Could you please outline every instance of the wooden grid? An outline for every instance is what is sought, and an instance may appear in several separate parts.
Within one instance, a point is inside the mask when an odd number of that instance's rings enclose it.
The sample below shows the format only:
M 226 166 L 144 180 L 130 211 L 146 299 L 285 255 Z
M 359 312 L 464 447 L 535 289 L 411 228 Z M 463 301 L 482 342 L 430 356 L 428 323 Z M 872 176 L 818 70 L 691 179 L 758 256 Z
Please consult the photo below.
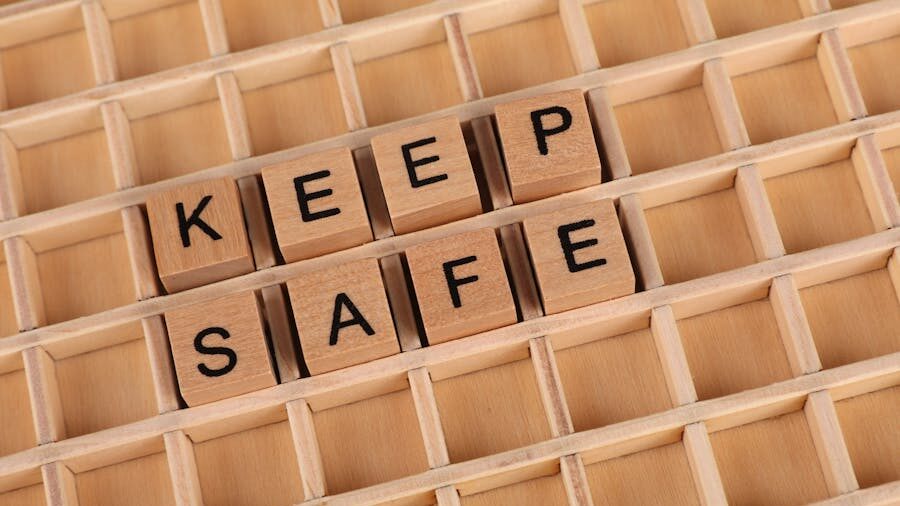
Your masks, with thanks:
M 834 409 L 835 401 L 900 383 L 900 357 L 897 353 L 823 370 L 799 292 L 807 287 L 884 267 L 900 293 L 900 209 L 880 149 L 900 145 L 900 115 L 896 111 L 869 117 L 844 45 L 865 43 L 869 25 L 897 34 L 900 0 L 886 0 L 831 13 L 826 2 L 801 0 L 806 19 L 718 41 L 703 0 L 677 1 L 691 47 L 641 63 L 602 70 L 580 0 L 561 0 L 557 6 L 577 76 L 486 99 L 469 43 L 470 27 L 489 28 L 510 22 L 498 13 L 504 2 L 485 0 L 439 2 L 366 22 L 342 25 L 340 4 L 321 0 L 322 23 L 333 29 L 231 55 L 221 5 L 217 0 L 198 1 L 209 53 L 219 58 L 119 82 L 108 19 L 99 1 L 32 1 L 0 10 L 0 25 L 39 16 L 49 9 L 81 8 L 96 83 L 102 87 L 0 113 L 2 198 L 0 230 L 20 334 L 0 340 L 5 370 L 24 368 L 39 446 L 0 459 L 0 483 L 29 484 L 42 481 L 50 504 L 77 504 L 75 474 L 140 456 L 164 452 L 177 504 L 199 504 L 203 495 L 193 447 L 206 440 L 284 419 L 289 423 L 307 504 L 355 504 L 422 498 L 455 505 L 465 495 L 538 476 L 560 474 L 570 504 L 592 504 L 584 465 L 680 440 L 684 446 L 698 495 L 704 504 L 724 504 L 725 492 L 709 434 L 803 408 L 831 499 L 828 503 L 875 504 L 900 496 L 897 482 L 860 491 Z M 279 305 L 278 284 L 302 272 L 365 257 L 380 257 L 389 288 L 399 254 L 411 245 L 485 226 L 498 229 L 525 320 L 513 326 L 418 351 L 409 320 L 403 354 L 323 376 L 288 382 L 271 389 L 180 412 L 161 313 L 171 308 L 255 288 Z M 368 139 L 386 129 L 452 112 L 469 121 L 488 182 L 493 212 L 433 229 L 393 237 L 383 211 L 371 211 L 377 242 L 312 260 L 276 267 L 264 216 L 250 204 L 247 219 L 260 272 L 178 294 L 160 297 L 141 204 L 151 193 L 187 182 L 226 175 L 240 178 L 243 201 L 262 203 L 255 176 L 264 165 L 339 144 L 354 148 L 360 169 L 366 165 Z M 495 103 L 568 87 L 586 90 L 613 182 L 526 205 L 511 205 L 488 116 Z M 639 294 L 548 317 L 541 316 L 518 223 L 525 217 L 607 197 L 616 198 L 643 289 Z M 401 389 L 410 389 L 430 471 L 330 497 L 327 490 L 313 413 Z M 450 464 L 432 383 L 522 358 L 531 361 L 552 439 L 496 455 Z M 575 433 L 554 354 L 565 347 L 649 326 L 674 409 L 610 426 Z M 147 348 L 159 416 L 67 440 L 54 363 L 93 339 L 139 321 Z M 699 403 L 676 321 L 762 296 L 771 299 L 794 379 Z M 355 65 L 354 46 L 381 34 L 434 21 L 442 23 L 464 105 L 369 129 Z M 240 85 L 241 74 L 326 49 L 334 72 L 349 133 L 271 154 L 255 157 Z M 32 245 L 63 242 L 57 230 L 113 213 L 121 223 L 138 302 L 48 326 Z M 143 110 L 160 92 L 183 96 L 182 86 L 212 80 L 221 107 L 232 163 L 142 186 L 126 109 Z M 875 232 L 863 237 L 787 256 L 765 189 L 765 177 L 830 161 L 841 154 L 852 159 Z M 40 141 L 46 124 L 99 106 L 117 192 L 36 213 L 23 215 L 23 196 L 16 178 L 16 146 Z M 755 263 L 676 284 L 666 284 L 646 211 L 728 188 L 736 193 L 752 244 Z M 811 39 L 839 124 L 752 147 L 731 78 L 772 64 L 758 61 L 761 53 L 791 52 Z M 698 74 L 724 154 L 634 176 L 614 107 L 675 90 L 688 74 Z M 274 337 L 276 349 L 291 339 L 288 331 Z M 291 361 L 286 350 L 278 369 Z

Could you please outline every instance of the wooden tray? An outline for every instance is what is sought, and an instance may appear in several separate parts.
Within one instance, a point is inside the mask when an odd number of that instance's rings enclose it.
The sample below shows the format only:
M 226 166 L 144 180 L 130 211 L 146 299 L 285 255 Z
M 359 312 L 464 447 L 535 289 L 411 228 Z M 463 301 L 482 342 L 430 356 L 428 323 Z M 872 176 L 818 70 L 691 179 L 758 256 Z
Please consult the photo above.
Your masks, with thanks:
M 900 0 L 558 0 L 27 0 L 0 7 L 0 375 L 0 505 L 187 504 L 803 504 L 876 505 L 900 501 Z M 381 258 L 403 354 L 326 374 L 303 378 L 282 284 L 303 271 L 369 257 Z M 422 349 L 399 255 L 409 246 L 488 226 L 498 231 L 521 318 L 515 325 Z M 264 166 L 335 147 L 353 149 L 377 241 L 336 254 L 280 265 L 272 245 L 258 174 Z M 260 293 L 280 385 L 188 410 L 179 397 L 162 312 L 247 289 Z M 461 119 L 486 212 L 448 225 L 395 236 L 380 198 L 369 142 L 377 134 L 450 113 Z M 143 203 L 158 191 L 222 176 L 238 178 L 258 272 L 172 295 L 163 294 L 155 268 Z M 544 317 L 520 229 L 523 218 L 603 198 L 614 198 L 638 278 L 638 294 Z M 491 117 L 494 105 L 567 88 L 585 91 L 603 163 L 604 184 L 513 206 Z

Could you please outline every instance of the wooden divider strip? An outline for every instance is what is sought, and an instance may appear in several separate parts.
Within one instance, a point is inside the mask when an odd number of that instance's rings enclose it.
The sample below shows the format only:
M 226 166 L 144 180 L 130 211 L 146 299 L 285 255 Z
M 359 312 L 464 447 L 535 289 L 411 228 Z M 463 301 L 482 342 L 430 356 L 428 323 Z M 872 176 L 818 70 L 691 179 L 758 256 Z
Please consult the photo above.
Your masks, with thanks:
M 518 306 L 523 320 L 538 318 L 544 315 L 536 280 L 525 241 L 521 224 L 514 223 L 500 227 L 499 231 L 500 245 L 506 261 L 511 284 L 513 288 Z
M 897 504 L 900 499 L 900 480 L 864 489 L 862 489 L 840 496 L 813 503 L 809 506 L 892 506 Z
M 460 497 L 454 485 L 446 485 L 435 490 L 437 506 L 460 506 L 461 504 Z
M 280 284 L 261 288 L 260 293 L 263 303 L 264 312 L 273 348 L 273 354 L 279 374 L 279 378 L 282 383 L 293 381 L 301 377 L 301 372 L 298 360 L 298 351 L 296 345 L 296 340 L 291 329 L 291 320 L 294 316 L 288 312 L 287 298 Z
M 41 347 L 35 347 L 24 350 L 22 354 L 37 442 L 42 445 L 66 438 L 66 432 L 58 383 L 57 379 L 54 359 Z
M 41 465 L 41 471 L 45 494 L 46 506 L 78 506 L 79 502 L 77 492 L 74 474 L 64 463 L 57 461 Z
M 163 434 L 165 449 L 174 498 L 177 506 L 201 506 L 203 501 L 197 466 L 192 441 L 181 429 Z
M 131 206 L 121 210 L 121 216 L 124 235 L 126 242 L 136 297 L 138 301 L 158 296 L 162 293 L 156 267 L 152 243 L 147 222 L 140 206 Z
M 722 58 L 715 58 L 704 63 L 703 78 L 703 86 L 715 124 L 722 147 L 727 151 L 739 149 L 750 145 L 750 140 L 729 75 Z
M 116 188 L 120 190 L 139 186 L 141 183 L 136 160 L 130 123 L 121 104 L 116 101 L 100 104 L 100 111 L 102 115 Z
M 380 258 L 379 262 L 384 283 L 401 351 L 405 352 L 421 348 L 422 343 L 413 307 L 412 295 L 408 288 L 406 273 L 402 263 L 402 257 L 398 254 Z
M 639 194 L 632 193 L 620 197 L 618 209 L 620 222 L 626 242 L 633 257 L 633 264 L 640 289 L 649 290 L 665 285 L 661 269 L 644 212 Z
M 579 454 L 563 456 L 560 460 L 560 470 L 567 496 L 568 502 L 570 506 L 593 506 L 594 504 L 589 484 L 586 475 L 582 459 Z
M 705 0 L 676 0 L 681 14 L 683 24 L 690 44 L 695 45 L 713 40 L 717 37 L 706 5 Z
M 12 219 L 25 213 L 24 196 L 18 159 L 17 149 L 5 132 L 0 131 L 0 221 Z M 2 80 L 2 70 L 0 70 L 0 80 Z
M 817 49 L 817 59 L 839 121 L 844 122 L 867 116 L 867 110 L 849 57 L 841 41 L 840 34 L 837 29 L 831 29 L 821 34 Z
M 859 138 L 851 154 L 853 165 L 868 208 L 876 228 L 880 230 L 900 226 L 900 204 L 882 154 L 874 134 L 868 134 Z
M 735 188 L 753 246 L 758 260 L 764 260 L 783 256 L 786 252 L 765 187 L 758 169 L 754 164 L 738 168 L 735 183 Z
M 224 14 L 220 0 L 198 0 L 208 48 L 209 52 L 212 57 L 221 56 L 230 52 L 226 29 Z
M 374 239 L 379 240 L 394 236 L 394 232 L 389 212 L 371 147 L 367 146 L 353 151 L 353 155 L 358 177 Z
M 242 95 L 236 78 L 233 72 L 223 72 L 215 76 L 218 97 L 222 108 L 227 135 L 233 160 L 240 160 L 251 157 L 253 153 L 252 144 Z
M 805 415 L 824 476 L 829 493 L 835 496 L 851 492 L 859 488 L 847 447 L 843 436 L 833 401 L 828 391 L 819 391 L 809 394 L 804 409 Z
M 830 11 L 831 10 L 830 1 L 828 0 L 798 0 L 802 12 L 805 17 L 809 17 Z
M 888 263 L 888 269 L 898 300 L 900 300 L 900 247 L 894 249 L 893 253 Z
M 286 407 L 301 476 L 302 480 L 305 499 L 310 500 L 323 497 L 327 494 L 327 488 L 321 454 L 319 448 L 311 410 L 305 398 L 287 402 Z
M 263 195 L 262 184 L 257 176 L 250 175 L 242 178 L 237 181 L 242 206 L 242 210 L 255 265 L 257 270 L 269 269 L 277 264 L 273 234 L 269 226 L 268 212 L 265 199 Z
M 339 42 L 329 48 L 334 71 L 341 99 L 348 130 L 352 132 L 366 128 L 368 125 L 364 106 L 356 74 L 355 66 L 348 42 Z
M 41 327 L 46 324 L 46 319 L 42 291 L 42 286 L 38 270 L 35 253 L 27 241 L 21 237 L 13 237 L 3 241 L 5 261 L 7 266 L 12 299 L 18 327 L 23 332 Z
M 678 406 L 694 403 L 698 399 L 677 325 L 671 306 L 667 305 L 653 308 L 650 319 L 651 329 L 659 358 L 673 405 Z
M 343 24 L 339 2 L 338 0 L 318 0 L 318 5 L 324 28 L 329 28 Z
M 110 24 L 100 0 L 86 0 L 81 3 L 82 16 L 91 57 L 95 81 L 97 85 L 112 83 L 118 79 L 118 71 L 113 42 L 110 30 Z
M 685 426 L 683 436 L 683 442 L 699 499 L 703 506 L 724 506 L 728 504 L 722 482 L 713 452 L 705 422 L 697 422 Z
M 581 0 L 559 0 L 559 15 L 561 19 L 574 65 L 578 73 L 586 73 L 600 68 L 600 64 L 589 25 L 586 18 Z
M 147 350 L 153 384 L 159 413 L 162 414 L 179 409 L 179 391 L 170 349 L 166 327 L 162 316 L 152 316 L 141 320 L 142 329 Z
M 603 87 L 598 87 L 587 92 L 587 98 L 595 133 L 595 138 L 599 139 L 602 150 L 608 163 L 607 171 L 613 180 L 626 178 L 632 176 L 632 171 L 625 146 L 612 103 L 607 88 Z
M 431 469 L 445 466 L 450 463 L 449 455 L 439 413 L 431 379 L 427 368 L 421 367 L 411 370 L 407 374 L 412 398 L 414 402 L 416 412 L 429 466 Z
M 796 285 L 791 274 L 785 274 L 774 278 L 769 293 L 779 331 L 791 368 L 792 372 L 795 377 L 815 372 L 821 370 L 822 366 Z
M 472 119 L 470 123 L 476 144 L 493 211 L 513 205 L 512 196 L 500 151 L 500 146 L 493 125 L 491 116 L 483 116 Z
M 458 13 L 443 17 L 443 22 L 447 41 L 461 92 L 463 100 L 467 102 L 483 98 L 483 92 L 467 36 L 463 31 Z
M 574 433 L 574 428 L 557 366 L 553 349 L 549 339 L 543 336 L 542 337 L 532 338 L 529 342 L 530 355 L 543 405 L 552 437 L 558 437 Z

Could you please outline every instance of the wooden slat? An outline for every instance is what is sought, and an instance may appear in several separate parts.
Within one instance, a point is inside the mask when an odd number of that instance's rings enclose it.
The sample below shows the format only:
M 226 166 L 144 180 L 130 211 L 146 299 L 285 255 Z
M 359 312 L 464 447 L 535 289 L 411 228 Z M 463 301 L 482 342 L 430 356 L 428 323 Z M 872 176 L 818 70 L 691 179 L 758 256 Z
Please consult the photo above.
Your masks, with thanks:
M 444 27 L 448 45 L 458 80 L 461 93 L 464 101 L 473 101 L 483 97 L 483 92 L 467 36 L 463 30 L 458 14 L 451 14 L 443 19 Z
M 371 147 L 367 146 L 353 151 L 353 156 L 360 185 L 362 191 L 373 236 L 377 240 L 392 237 L 394 233 L 389 212 Z
M 561 19 L 574 65 L 578 73 L 586 73 L 600 68 L 600 63 L 581 0 L 559 0 L 559 15 Z
M 586 475 L 584 466 L 580 455 L 570 455 L 560 458 L 560 471 L 566 491 L 568 502 L 570 506 L 593 506 L 592 496 Z
M 340 25 L 343 23 L 340 9 L 339 0 L 318 0 L 318 5 L 324 28 L 328 28 Z
M 839 120 L 843 122 L 865 117 L 868 113 L 849 57 L 840 39 L 840 34 L 836 28 L 822 33 L 817 50 L 817 58 L 836 113 Z
M 33 347 L 23 351 L 23 357 L 33 420 L 38 444 L 46 444 L 66 438 L 66 433 L 61 401 L 54 360 L 45 350 L 39 347 Z
M 223 55 L 229 53 L 229 46 L 221 0 L 198 0 L 208 48 L 210 55 L 214 57 Z
M 435 492 L 437 506 L 460 506 L 461 504 L 460 498 L 455 486 L 449 485 L 437 489 Z
M 510 189 L 503 162 L 501 158 L 498 140 L 490 116 L 474 118 L 470 122 L 477 148 L 491 204 L 493 209 L 500 209 L 513 205 Z
M 163 437 L 166 453 L 169 473 L 176 505 L 181 506 L 199 506 L 203 504 L 202 494 L 194 451 L 193 444 L 188 436 L 181 430 L 165 433 Z
M 529 254 L 526 246 L 521 224 L 515 223 L 500 227 L 499 232 L 500 244 L 506 260 L 512 286 L 514 290 L 517 304 L 523 320 L 538 318 L 544 314 L 533 270 L 529 258 Z
M 274 356 L 281 383 L 293 381 L 301 377 L 296 344 L 296 339 L 291 330 L 291 315 L 288 310 L 287 298 L 280 284 L 261 288 L 260 293 L 262 298 L 266 320 L 271 338 Z
M 179 392 L 172 359 L 169 341 L 164 321 L 162 316 L 154 316 L 140 320 L 142 326 L 158 409 L 159 414 L 165 413 L 179 409 Z
M 798 291 L 792 275 L 786 274 L 774 278 L 769 293 L 780 335 L 794 376 L 800 376 L 821 370 L 821 363 Z
M 143 300 L 157 296 L 162 293 L 156 267 L 148 224 L 142 210 L 139 206 L 132 206 L 122 209 L 121 214 L 123 232 L 128 249 L 130 266 L 137 300 Z
M 688 425 L 684 428 L 683 442 L 694 480 L 697 493 L 701 503 L 705 506 L 727 506 L 727 501 L 724 489 L 710 441 L 705 423 L 701 422 Z
M 698 397 L 693 383 L 689 367 L 675 318 L 671 306 L 660 306 L 653 309 L 651 313 L 651 330 L 662 367 L 666 382 L 673 404 L 679 406 L 696 402 Z
M 813 503 L 809 506 L 895 506 L 900 500 L 900 481 L 896 481 L 860 490 L 841 496 Z
M 275 250 L 275 244 L 269 224 L 268 212 L 262 189 L 262 184 L 257 176 L 246 176 L 237 181 L 244 217 L 255 265 L 257 270 L 267 269 L 276 265 L 277 261 Z
M 851 156 L 855 171 L 867 206 L 876 228 L 880 230 L 900 226 L 900 205 L 878 143 L 873 134 L 863 135 L 858 139 Z
M 722 147 L 726 150 L 736 150 L 750 145 L 749 135 L 745 126 L 733 87 L 725 66 L 724 61 L 720 58 L 715 58 L 704 63 L 703 80 L 703 87 L 706 94 Z
M 645 290 L 650 290 L 664 285 L 665 283 L 639 195 L 635 194 L 628 194 L 620 198 L 618 207 L 620 223 L 626 240 L 632 254 L 632 259 L 639 283 L 639 287 Z
M 408 371 L 408 377 L 412 399 L 413 399 L 428 462 L 430 468 L 437 468 L 450 464 L 449 455 L 434 392 L 431 378 L 427 369 L 423 367 Z
M 813 16 L 830 11 L 831 10 L 830 1 L 828 0 L 798 0 L 802 12 L 805 17 Z
M 705 0 L 677 0 L 677 2 L 684 26 L 686 34 L 691 45 L 695 45 L 716 39 L 716 34 L 706 5 Z
M 749 234 L 758 260 L 762 260 L 780 257 L 786 253 L 782 240 L 766 190 L 758 169 L 755 165 L 739 167 L 734 185 L 742 211 L 746 221 Z
M 888 263 L 888 269 L 898 300 L 900 300 L 900 248 L 895 248 L 891 257 Z
M 530 355 L 535 372 L 539 391 L 552 436 L 558 437 L 574 433 L 574 427 L 564 393 L 552 346 L 549 339 L 544 337 L 530 339 L 529 344 Z
M 603 86 L 588 91 L 587 97 L 593 124 L 608 162 L 608 172 L 614 180 L 631 177 L 632 171 L 621 132 L 615 114 L 614 108 L 607 89 Z
M 412 304 L 412 295 L 409 290 L 405 271 L 402 264 L 402 260 L 400 254 L 396 254 L 380 258 L 379 261 L 385 288 L 388 298 L 400 347 L 403 352 L 421 348 L 422 343 Z
M 41 466 L 41 471 L 45 492 L 46 506 L 78 506 L 79 504 L 74 474 L 64 463 L 58 461 L 45 464 Z
M 298 399 L 287 403 L 286 407 L 299 467 L 303 484 L 304 495 L 307 501 L 325 496 L 327 489 L 322 460 L 315 431 L 312 414 L 308 403 L 303 399 Z
M 118 79 L 118 72 L 113 42 L 110 30 L 110 24 L 100 0 L 86 0 L 81 3 L 82 15 L 93 67 L 95 81 L 97 85 L 112 83 Z
M 329 48 L 332 62 L 340 94 L 347 126 L 350 131 L 355 131 L 368 127 L 365 110 L 357 78 L 353 59 L 348 42 L 341 42 Z
M 835 496 L 851 492 L 859 488 L 847 447 L 845 443 L 836 411 L 830 394 L 826 391 L 818 391 L 810 394 L 804 408 L 806 418 L 824 476 L 829 493 Z
M 42 286 L 38 270 L 35 253 L 27 241 L 21 237 L 14 237 L 3 241 L 5 260 L 7 264 L 10 286 L 15 313 L 19 329 L 25 331 L 37 328 L 46 324 L 46 318 L 42 292 Z
M 233 160 L 241 160 L 252 156 L 252 144 L 242 95 L 235 75 L 231 72 L 224 72 L 215 76 L 218 95 L 222 110 L 231 153 Z
M 118 101 L 104 103 L 100 106 L 116 188 L 121 189 L 131 188 L 140 185 L 140 176 L 138 170 L 130 124 L 123 108 Z
M 5 132 L 0 131 L 0 221 L 11 219 L 24 214 L 25 209 L 24 202 L 24 196 L 18 159 L 17 149 Z M 2 71 L 0 71 L 0 79 L 2 79 Z

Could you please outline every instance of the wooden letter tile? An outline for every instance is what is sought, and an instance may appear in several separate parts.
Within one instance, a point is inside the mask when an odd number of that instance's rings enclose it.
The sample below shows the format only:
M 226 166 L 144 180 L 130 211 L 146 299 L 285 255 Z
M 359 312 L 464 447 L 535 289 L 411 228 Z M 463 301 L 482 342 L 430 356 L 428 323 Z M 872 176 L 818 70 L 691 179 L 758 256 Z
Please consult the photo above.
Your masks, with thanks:
M 600 160 L 583 94 L 580 90 L 571 90 L 524 99 L 499 105 L 494 110 L 503 147 L 510 187 L 514 201 L 519 204 L 558 194 L 583 188 L 601 183 Z
M 482 212 L 476 181 L 458 119 L 452 116 L 393 131 L 374 137 L 371 142 L 375 160 L 395 233 L 400 234 L 435 226 L 473 216 Z
M 373 238 L 352 155 L 348 148 L 338 148 L 267 167 L 261 171 L 279 247 L 286 263 L 318 256 L 370 242 Z
M 176 292 L 251 272 L 255 269 L 243 218 L 242 207 L 237 186 L 230 177 L 215 180 L 205 181 L 173 189 L 151 197 L 146 204 L 158 270 L 162 282 L 169 293 Z
M 173 356 L 179 387 L 183 397 L 189 406 L 195 406 L 250 392 L 275 385 L 276 381 L 271 365 L 255 292 L 242 292 L 211 301 L 173 310 L 164 314 Z
M 635 278 L 628 253 L 612 199 L 606 199 L 524 219 L 523 225 L 540 290 L 545 312 L 551 314 L 635 293 Z
M 354 262 L 300 275 L 287 283 L 304 358 L 311 375 L 319 374 L 343 368 L 399 353 L 400 349 L 378 262 L 376 259 L 364 259 Z
M 494 229 L 482 229 L 414 246 L 405 251 L 425 330 L 429 343 L 436 344 L 515 323 L 517 319 L 515 306 Z

